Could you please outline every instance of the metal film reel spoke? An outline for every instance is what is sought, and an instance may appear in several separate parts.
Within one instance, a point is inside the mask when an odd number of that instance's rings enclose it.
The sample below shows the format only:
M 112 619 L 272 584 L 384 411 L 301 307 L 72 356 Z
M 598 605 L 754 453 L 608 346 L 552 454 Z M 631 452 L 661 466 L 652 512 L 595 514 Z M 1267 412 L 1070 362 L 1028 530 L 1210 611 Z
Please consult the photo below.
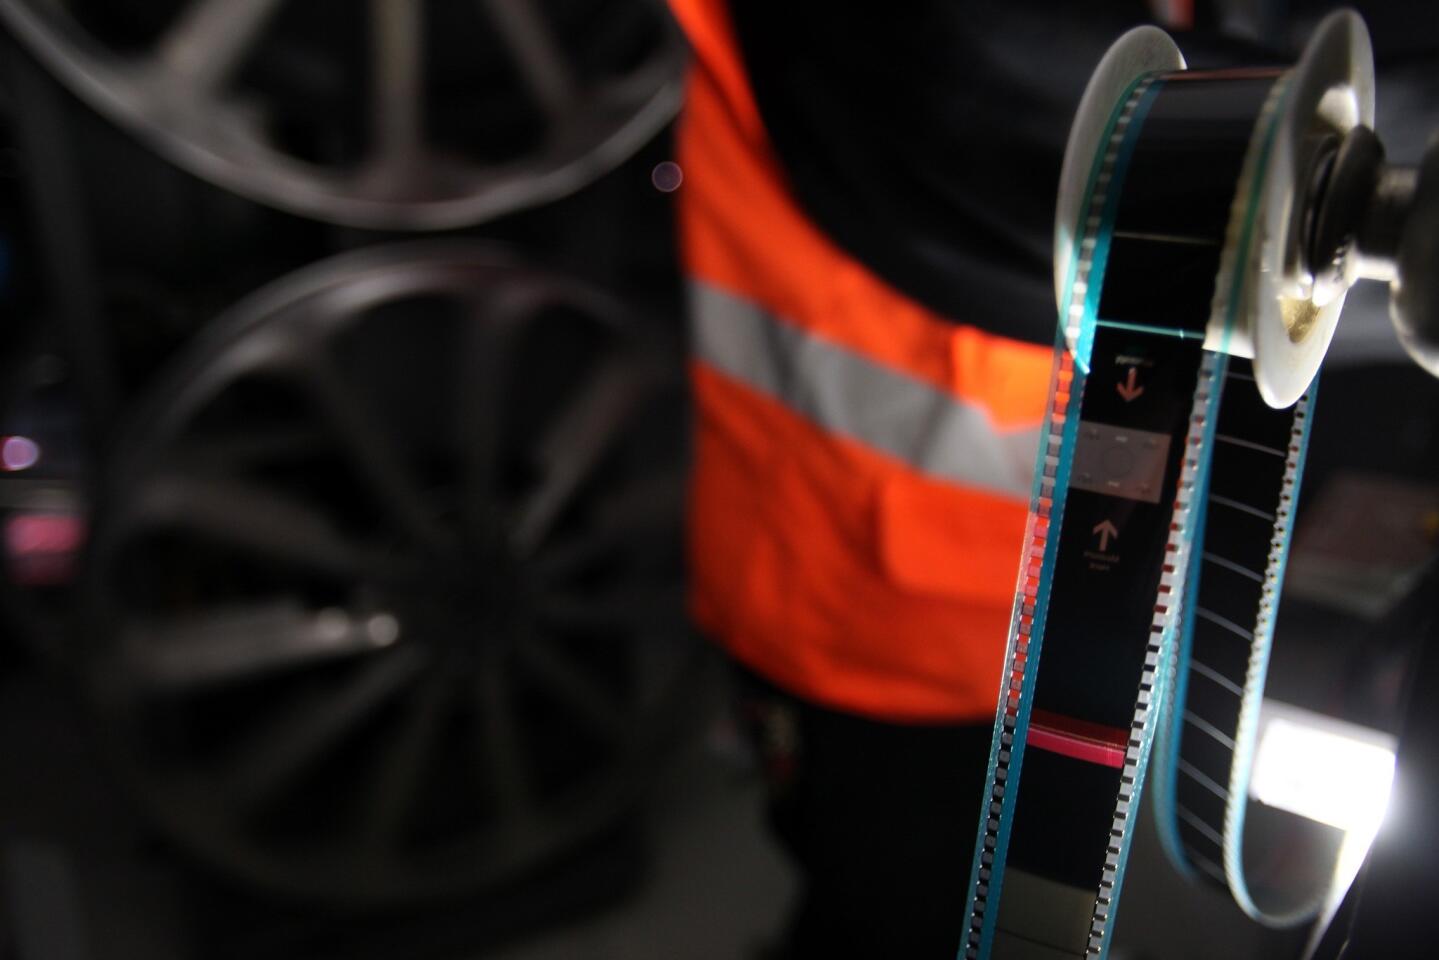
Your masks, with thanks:
M 495 28 L 504 39 L 509 52 L 530 93 L 552 117 L 561 118 L 578 97 L 576 81 L 565 61 L 559 45 L 549 28 L 537 13 L 535 5 L 524 0 L 483 0 L 484 8 Z
M 300 375 L 322 418 L 333 432 L 364 482 L 371 486 L 383 505 L 414 543 L 428 550 L 442 550 L 449 537 L 439 524 L 422 491 L 390 436 L 382 429 L 376 429 L 376 421 L 355 384 L 349 382 L 329 358 L 319 355 L 307 357 Z
M 589 371 L 564 408 L 554 419 L 540 439 L 536 449 L 544 481 L 525 500 L 519 509 L 513 535 L 517 549 L 526 556 L 538 549 L 551 529 L 557 516 L 580 491 L 591 477 L 596 464 L 636 409 L 643 390 L 643 373 L 618 358 L 607 358 Z
M 488 321 L 474 324 L 466 335 L 471 339 L 465 351 L 466 365 L 460 381 L 455 420 L 456 442 L 464 450 L 461 473 L 460 517 L 468 532 L 475 536 L 503 537 L 503 518 L 497 515 L 502 503 L 499 496 L 503 485 L 501 454 L 507 438 L 504 416 L 506 391 L 512 388 L 515 372 L 517 328 L 524 310 L 516 302 L 524 293 L 485 298 L 466 306 Z
M 132 681 L 158 694 L 200 691 L 207 687 L 248 681 L 265 673 L 369 654 L 394 644 L 399 629 L 391 614 L 377 613 L 359 619 L 337 609 L 308 612 L 292 602 L 274 601 L 207 615 L 137 622 L 132 629 L 135 640 L 128 641 L 122 668 Z
M 151 68 L 158 73 L 168 70 L 200 92 L 216 91 L 232 77 L 256 43 L 272 16 L 286 0 L 193 0 L 155 44 L 154 55 L 157 65 Z
M 560 585 L 589 569 L 620 543 L 661 539 L 670 533 L 660 518 L 679 516 L 683 509 L 684 477 L 678 472 L 661 471 L 614 495 L 605 497 L 596 503 L 593 525 L 581 535 L 555 540 L 542 546 L 533 559 L 537 582 L 542 585 L 554 583 Z
M 590 733 L 610 744 L 621 744 L 632 737 L 634 724 L 617 698 L 575 664 L 552 637 L 542 631 L 533 633 L 515 648 L 516 667 L 534 681 L 550 702 L 570 715 L 571 719 L 585 724 Z
M 373 168 L 401 177 L 422 158 L 424 138 L 422 111 L 423 99 L 423 48 L 424 34 L 423 5 L 406 0 L 371 0 L 373 72 L 374 76 L 372 137 L 374 145 Z
M 424 788 L 424 773 L 433 758 L 444 720 L 459 692 L 456 685 L 431 678 L 406 705 L 400 721 L 388 731 L 380 746 L 375 765 L 375 788 L 361 805 L 357 820 L 358 848 L 363 859 L 376 860 L 394 853 L 401 845 Z
M 401 696 L 416 680 L 422 665 L 420 655 L 412 649 L 401 649 L 394 654 L 362 665 L 344 683 L 316 698 L 301 698 L 286 710 L 264 718 L 244 737 L 226 761 L 228 769 L 222 781 L 225 804 L 242 819 L 255 814 L 262 805 L 273 801 L 300 776 L 315 766 L 362 723 L 390 701 Z
M 180 690 L 206 687 L 289 666 L 356 655 L 385 647 L 394 640 L 393 618 L 382 610 L 363 615 L 331 608 L 308 613 L 290 598 L 250 601 L 195 615 L 145 617 L 133 625 L 122 646 L 124 672 L 138 682 L 160 689 Z M 181 538 L 221 546 L 256 563 L 336 580 L 374 576 L 397 565 L 394 559 L 338 532 L 330 521 L 305 503 L 250 482 L 212 475 L 182 474 L 168 469 L 147 486 L 122 522 L 130 536 L 162 529 Z
M 526 748 L 508 687 L 499 673 L 489 673 L 479 681 L 475 692 L 480 708 L 475 714 L 472 726 L 473 743 L 479 765 L 485 776 L 485 789 L 499 816 L 502 835 L 515 835 L 518 841 L 536 829 L 534 806 L 535 788 L 525 760 Z
M 273 86 L 300 82 L 280 71 L 278 81 L 257 87 L 252 73 L 273 67 L 264 56 L 295 41 L 325 10 L 284 0 L 189 0 L 148 43 L 136 48 L 123 28 L 115 41 L 90 29 L 94 11 L 82 0 L 50 5 L 39 0 L 2 0 L 0 19 L 66 84 L 93 107 L 130 129 L 171 161 L 246 197 L 303 215 L 370 229 L 425 230 L 461 227 L 571 193 L 622 161 L 664 126 L 678 107 L 684 50 L 662 4 L 652 0 L 593 0 L 580 11 L 618 23 L 623 42 L 601 49 L 607 41 L 568 10 L 531 0 L 487 0 L 459 9 L 424 0 L 372 0 L 331 7 L 328 16 L 358 17 L 368 37 L 364 50 L 341 49 L 355 31 L 320 29 L 331 76 L 321 84 L 331 99 L 347 90 L 364 89 L 361 130 L 335 126 L 349 109 L 332 102 L 305 120 L 318 144 L 357 141 L 336 155 L 327 147 L 301 146 L 286 139 L 296 105 L 305 99 Z M 458 96 L 440 81 L 459 59 L 453 50 L 471 34 L 485 49 L 485 84 L 462 110 L 435 99 Z M 488 102 L 509 109 L 528 102 L 535 136 L 516 138 L 505 116 L 464 118 L 462 135 L 446 126 L 456 114 L 483 113 Z M 110 11 L 99 21 L 112 32 L 118 17 Z M 638 64 L 623 48 L 643 47 Z
M 664 620 L 678 586 L 652 558 L 676 496 L 658 496 L 634 451 L 652 443 L 644 404 L 655 400 L 654 362 L 616 304 L 580 285 L 515 264 L 475 244 L 441 243 L 377 248 L 323 262 L 257 292 L 210 328 L 159 382 L 131 425 L 113 483 L 99 509 L 87 597 L 95 633 L 91 690 L 115 758 L 160 828 L 226 873 L 294 896 L 356 902 L 401 901 L 494 884 L 604 828 L 632 803 L 658 750 L 684 713 L 694 653 L 679 619 Z M 572 559 L 546 567 L 544 559 L 566 550 Z
M 167 471 L 147 487 L 132 519 L 133 524 L 162 525 L 179 529 L 252 553 L 266 561 L 296 565 L 334 576 L 353 576 L 361 573 L 365 565 L 365 547 L 336 530 L 331 522 L 309 504 L 254 482 L 232 477 Z

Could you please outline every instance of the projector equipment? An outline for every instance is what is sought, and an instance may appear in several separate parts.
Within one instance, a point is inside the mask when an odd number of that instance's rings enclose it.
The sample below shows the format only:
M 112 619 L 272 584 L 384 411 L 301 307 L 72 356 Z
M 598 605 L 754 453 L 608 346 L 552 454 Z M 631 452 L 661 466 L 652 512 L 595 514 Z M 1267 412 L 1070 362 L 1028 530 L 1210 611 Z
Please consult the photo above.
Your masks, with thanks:
M 1373 67 L 1367 30 L 1356 14 L 1341 11 L 1324 19 L 1294 68 L 1191 71 L 1167 34 L 1143 27 L 1120 38 L 1101 62 L 1084 94 L 1066 152 L 1056 215 L 1055 278 L 1059 315 L 1050 410 L 1042 436 L 970 885 L 962 957 L 1104 957 L 1109 949 L 1145 773 L 1153 777 L 1162 836 L 1183 871 L 1226 885 L 1245 912 L 1265 923 L 1288 926 L 1312 918 L 1329 893 L 1343 834 L 1334 824 L 1285 822 L 1285 857 L 1260 870 L 1244 855 L 1251 775 L 1263 727 L 1265 749 L 1309 749 L 1318 734 L 1301 714 L 1264 704 L 1267 665 L 1320 368 L 1350 285 L 1362 276 L 1391 282 L 1394 323 L 1412 356 L 1433 373 L 1439 344 L 1432 278 L 1439 198 L 1435 147 L 1418 171 L 1385 167 L 1373 133 Z M 1388 778 L 1394 754 L 1327 731 L 1328 740 L 1366 758 L 1363 777 Z M 1267 779 L 1256 791 L 1275 797 L 1285 792 Z

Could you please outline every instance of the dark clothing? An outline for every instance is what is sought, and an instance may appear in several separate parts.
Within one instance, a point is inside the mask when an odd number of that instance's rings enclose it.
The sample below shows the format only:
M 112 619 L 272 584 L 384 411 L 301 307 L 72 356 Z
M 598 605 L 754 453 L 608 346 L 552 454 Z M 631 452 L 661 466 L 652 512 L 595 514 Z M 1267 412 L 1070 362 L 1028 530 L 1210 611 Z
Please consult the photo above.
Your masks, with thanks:
M 787 935 L 787 958 L 890 957 L 906 960 L 954 960 L 966 914 L 961 903 L 969 874 L 992 730 L 991 724 L 959 726 L 887 724 L 817 707 L 791 697 L 747 672 L 737 673 L 741 716 L 759 754 L 770 793 L 770 825 L 799 868 L 804 886 Z
M 838 4 L 809 0 L 731 0 L 729 7 L 751 87 L 793 194 L 811 219 L 844 250 L 903 292 L 943 316 L 1007 337 L 1049 344 L 1055 335 L 1051 261 L 1055 191 L 1070 123 L 1091 72 L 1109 45 L 1127 29 L 1149 19 L 1143 0 L 1080 0 L 1046 5 L 984 0 L 912 0 L 903 4 Z M 1191 68 L 1292 64 L 1315 21 L 1338 4 L 1317 1 L 1259 4 L 1249 38 L 1220 34 L 1215 3 L 1196 2 L 1196 29 L 1174 35 Z M 1428 2 L 1363 3 L 1381 70 L 1430 61 L 1439 43 Z
M 924 2 L 899 5 L 818 3 L 813 0 L 732 0 L 730 8 L 751 86 L 793 192 L 810 217 L 839 245 L 899 289 L 942 315 L 1009 337 L 1047 344 L 1054 340 L 1054 299 L 1050 280 L 1054 199 L 1069 123 L 1091 70 L 1115 37 L 1144 18 L 1143 3 L 1089 0 L 1054 5 L 1053 15 L 1038 16 L 1029 4 Z

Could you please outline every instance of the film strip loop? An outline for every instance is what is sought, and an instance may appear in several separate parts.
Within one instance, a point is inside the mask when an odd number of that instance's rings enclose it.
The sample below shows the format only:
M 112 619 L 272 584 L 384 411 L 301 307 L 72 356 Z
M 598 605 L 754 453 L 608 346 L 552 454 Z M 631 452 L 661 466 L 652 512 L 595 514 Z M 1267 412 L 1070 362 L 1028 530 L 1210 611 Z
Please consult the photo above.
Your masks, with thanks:
M 1165 831 L 1168 844 L 1187 863 L 1197 863 L 1207 842 L 1209 873 L 1226 881 L 1247 911 L 1271 919 L 1243 872 L 1244 789 L 1309 418 L 1312 385 L 1343 300 L 1313 301 L 1292 256 L 1302 232 L 1295 183 L 1308 183 L 1318 139 L 1372 118 L 1372 59 L 1362 21 L 1340 12 L 1321 24 L 1299 64 L 1291 70 L 1186 71 L 1172 40 L 1149 27 L 1125 35 L 1101 63 L 1080 107 L 1062 177 L 1055 252 L 1061 329 L 1015 604 L 960 952 L 966 958 L 1104 957 L 1110 948 L 1131 833 L 1157 727 L 1167 718 L 1172 735 L 1161 754 L 1160 799 L 1178 820 Z M 1195 676 L 1230 698 L 1223 712 L 1201 705 Z M 1211 653 L 1212 628 L 1229 633 L 1227 659 Z M 1246 578 L 1244 591 L 1225 584 L 1224 575 Z
M 1185 625 L 1172 673 L 1176 688 L 1166 704 L 1158 750 L 1155 802 L 1162 841 L 1171 859 L 1184 871 L 1228 888 L 1246 913 L 1271 926 L 1289 926 L 1310 920 L 1324 904 L 1343 831 L 1276 812 L 1267 812 L 1265 827 L 1307 856 L 1279 859 L 1277 866 L 1252 878 L 1245 857 L 1248 787 L 1277 606 L 1309 432 L 1313 389 L 1287 411 L 1246 405 L 1242 389 L 1220 410 L 1219 440 L 1206 499 L 1209 515 L 1205 549 L 1190 559 L 1190 583 L 1185 602 Z M 1253 382 L 1247 364 L 1237 360 L 1230 379 Z
M 1005 682 L 992 745 L 987 799 L 971 881 L 970 918 L 963 951 L 967 957 L 980 957 L 993 935 L 1001 874 L 1017 796 L 1018 772 L 1026 738 L 1020 727 L 1029 720 L 1033 691 L 1031 660 L 1038 657 L 1052 577 L 1069 462 L 1077 438 L 1078 410 L 1084 377 L 1076 370 L 1076 354 L 1087 354 L 1093 335 L 1088 293 L 1096 268 L 1095 250 L 1125 132 L 1152 79 L 1137 82 L 1110 121 L 1103 152 L 1090 183 L 1079 256 L 1072 265 L 1064 337 L 1056 347 L 1050 392 L 1051 398 L 1026 532 L 1024 565 L 1019 580 L 1006 659 Z
M 1225 393 L 1215 421 L 1216 433 L 1201 503 L 1204 543 L 1189 556 L 1184 620 L 1158 750 L 1155 802 L 1161 840 L 1180 869 L 1227 886 L 1240 907 L 1254 919 L 1278 927 L 1308 921 L 1324 905 L 1345 840 L 1340 829 L 1248 803 L 1248 790 L 1278 600 L 1311 420 L 1317 366 L 1342 306 L 1343 291 L 1325 303 L 1289 299 L 1315 282 L 1295 267 L 1293 224 L 1306 214 L 1296 184 L 1307 183 L 1321 162 L 1317 144 L 1373 122 L 1373 59 L 1367 31 L 1355 13 L 1338 12 L 1322 22 L 1286 81 L 1286 102 L 1263 149 L 1271 175 L 1266 185 L 1253 170 L 1236 194 L 1264 209 L 1254 222 L 1262 222 L 1267 256 L 1255 257 L 1249 237 L 1230 237 L 1226 250 L 1231 290 L 1216 289 L 1216 311 L 1222 297 L 1251 315 L 1243 351 L 1255 360 L 1230 358 Z M 1251 874 L 1245 853 L 1252 839 L 1262 868 Z M 1304 337 L 1303 322 L 1316 323 L 1320 335 Z M 1247 282 L 1253 288 L 1246 301 L 1240 287 Z M 1210 345 L 1228 352 L 1228 341 Z M 1258 404 L 1253 387 L 1269 402 Z
M 1155 730 L 1151 712 L 1163 697 L 1164 665 L 1175 636 L 1197 530 L 1204 520 L 1207 479 L 1228 357 L 1204 348 L 1207 339 L 1225 347 L 1236 322 L 1242 268 L 1255 227 L 1256 197 L 1285 84 L 1277 71 L 1148 74 L 1134 83 L 1111 118 L 1086 193 L 1055 368 L 1054 397 L 1034 493 L 1026 554 L 1007 655 L 1006 686 L 996 724 L 986 805 L 972 874 L 965 956 L 1102 957 L 1111 939 L 1131 831 Z

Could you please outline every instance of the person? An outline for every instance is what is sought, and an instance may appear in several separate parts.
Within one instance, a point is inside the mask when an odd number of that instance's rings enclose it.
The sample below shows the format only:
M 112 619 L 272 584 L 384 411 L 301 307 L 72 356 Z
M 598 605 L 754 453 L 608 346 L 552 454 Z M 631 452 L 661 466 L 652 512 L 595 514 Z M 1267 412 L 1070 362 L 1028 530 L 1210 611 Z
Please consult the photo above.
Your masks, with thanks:
M 1054 315 L 1050 260 L 1053 194 L 1070 117 L 1092 66 L 1112 39 L 1146 14 L 1142 7 L 1084 2 L 1042 20 L 1011 4 L 930 2 L 894 7 L 743 0 L 671 0 L 695 53 L 675 149 L 685 180 L 678 198 L 679 241 L 689 287 L 695 446 L 688 515 L 691 613 L 738 663 L 745 721 L 753 728 L 770 789 L 772 825 L 801 872 L 802 890 L 781 950 L 791 956 L 953 957 L 957 945 L 1035 455 L 1053 357 Z
M 678 195 L 678 234 L 689 291 L 695 446 L 688 513 L 691 614 L 737 663 L 741 701 L 768 779 L 772 826 L 801 872 L 802 889 L 781 952 L 791 956 L 954 957 L 957 947 L 1055 336 L 1051 257 L 1055 187 L 1071 118 L 1092 69 L 1113 39 L 1155 12 L 1136 0 L 1079 0 L 1061 5 L 923 0 L 898 6 L 787 0 L 670 0 L 695 53 L 675 146 L 685 182 Z M 1182 23 L 1196 15 L 1190 2 L 1169 2 L 1159 11 Z

